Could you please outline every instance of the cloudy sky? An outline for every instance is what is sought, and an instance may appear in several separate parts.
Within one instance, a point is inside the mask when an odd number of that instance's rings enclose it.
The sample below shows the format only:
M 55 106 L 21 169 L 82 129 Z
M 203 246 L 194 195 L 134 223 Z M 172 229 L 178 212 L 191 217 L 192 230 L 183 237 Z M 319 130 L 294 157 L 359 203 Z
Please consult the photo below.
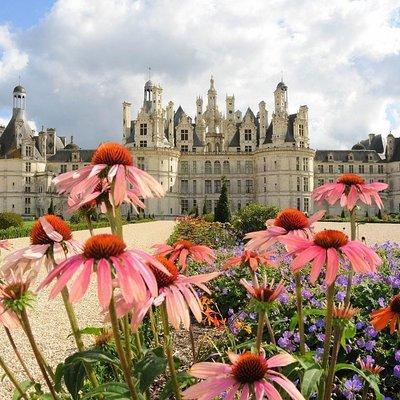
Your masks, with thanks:
M 224 110 L 225 95 L 235 93 L 237 108 L 244 109 L 249 106 L 256 110 L 259 102 L 265 100 L 269 109 L 273 107 L 273 91 L 283 71 L 285 81 L 289 88 L 290 111 L 294 113 L 300 104 L 309 105 L 312 145 L 316 148 L 344 148 L 367 136 L 369 132 L 400 135 L 400 2 L 396 0 L 302 0 L 214 0 L 94 0 L 1 0 L 0 17 L 0 123 L 6 123 L 10 117 L 11 92 L 20 77 L 28 92 L 28 115 L 35 127 L 56 127 L 59 135 L 74 136 L 76 142 L 85 147 L 94 147 L 101 140 L 121 138 L 121 102 L 127 100 L 132 101 L 135 115 L 142 101 L 143 84 L 147 78 L 147 66 L 152 67 L 152 80 L 161 83 L 164 89 L 164 105 L 171 99 L 190 113 L 194 111 L 196 94 L 206 95 L 210 74 L 214 75 L 219 96 L 220 109 Z

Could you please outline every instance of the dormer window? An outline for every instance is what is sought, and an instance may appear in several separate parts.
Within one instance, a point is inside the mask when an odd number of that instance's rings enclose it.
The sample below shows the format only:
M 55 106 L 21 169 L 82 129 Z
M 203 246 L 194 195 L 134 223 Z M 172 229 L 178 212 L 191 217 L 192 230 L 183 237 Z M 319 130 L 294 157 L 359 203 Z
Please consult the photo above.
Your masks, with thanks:
M 181 141 L 187 141 L 189 140 L 188 129 L 182 129 L 181 132 Z
M 147 135 L 147 123 L 141 123 L 140 126 L 140 135 Z
M 331 154 L 328 155 L 328 160 L 331 161 L 333 161 L 333 155 Z
M 26 146 L 25 151 L 25 155 L 28 157 L 32 157 L 33 155 L 33 151 L 31 146 Z
M 251 141 L 252 139 L 252 133 L 251 129 L 246 129 L 244 130 L 245 136 L 245 141 Z
M 348 161 L 354 161 L 354 157 L 353 154 L 348 154 Z
M 373 155 L 371 154 L 368 155 L 368 160 L 371 161 L 373 161 Z
M 301 124 L 299 126 L 299 136 L 303 137 L 304 135 L 304 126 L 305 125 Z

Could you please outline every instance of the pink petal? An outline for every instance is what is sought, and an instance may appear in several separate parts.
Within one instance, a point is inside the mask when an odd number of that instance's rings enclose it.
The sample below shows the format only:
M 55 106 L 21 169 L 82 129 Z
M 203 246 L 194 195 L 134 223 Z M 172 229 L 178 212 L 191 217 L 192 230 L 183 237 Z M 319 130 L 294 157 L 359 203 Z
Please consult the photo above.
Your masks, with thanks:
M 268 366 L 269 368 L 282 367 L 290 364 L 296 361 L 294 357 L 287 353 L 281 353 L 269 358 L 268 359 Z
M 265 391 L 265 395 L 266 395 L 268 400 L 282 400 L 282 398 L 278 391 L 271 383 L 267 382 L 263 382 L 264 389 Z
M 59 242 L 62 241 L 63 237 L 61 234 L 56 231 L 53 227 L 45 218 L 46 217 L 40 217 L 39 220 L 40 224 L 42 225 L 43 229 L 48 237 L 55 242 Z
M 321 250 L 322 249 L 318 246 L 313 245 L 299 253 L 297 257 L 292 261 L 291 266 L 292 270 L 295 271 L 299 270 L 302 267 L 320 254 Z
M 249 390 L 249 384 L 244 384 L 240 398 L 240 400 L 248 400 L 249 398 L 250 393 Z
M 97 287 L 99 302 L 103 309 L 107 309 L 109 306 L 112 294 L 112 283 L 111 268 L 108 262 L 104 259 L 100 259 L 97 264 Z
M 68 264 L 68 268 L 64 268 L 57 282 L 53 288 L 50 293 L 50 298 L 54 298 L 66 285 L 68 281 L 69 281 L 78 269 L 82 264 L 84 259 L 80 258 L 82 259 L 77 259 L 72 262 Z
M 93 267 L 93 260 L 87 260 L 84 265 L 83 269 L 73 284 L 70 290 L 69 297 L 69 302 L 73 303 L 80 300 L 84 295 L 89 287 L 90 279 Z
M 231 366 L 227 364 L 214 362 L 201 362 L 193 365 L 190 369 L 189 373 L 193 376 L 200 379 L 205 379 L 211 377 L 216 377 L 222 375 L 231 374 Z
M 322 249 L 321 249 L 319 254 L 318 255 L 314 260 L 312 264 L 310 276 L 310 282 L 314 284 L 320 274 L 323 266 L 325 265 L 326 257 L 326 250 Z
M 294 384 L 284 376 L 277 373 L 272 374 L 268 374 L 268 378 L 273 381 L 277 383 L 289 394 L 292 399 L 297 400 L 305 400 L 303 396 L 298 390 Z
M 183 395 L 183 399 L 187 400 L 191 399 L 196 400 L 213 400 L 217 396 L 229 389 L 232 385 L 236 384 L 235 380 L 230 377 L 210 378 L 194 385 L 185 390 L 182 394 Z
M 148 311 L 152 305 L 153 301 L 153 300 L 152 296 L 146 301 L 138 304 L 135 308 L 134 312 L 132 313 L 131 324 L 132 331 L 135 333 L 137 332 L 139 327 Z
M 335 280 L 338 272 L 339 266 L 339 262 L 338 257 L 337 250 L 333 248 L 329 248 L 327 251 L 327 261 L 326 272 L 326 276 L 325 280 L 327 285 L 331 285 Z

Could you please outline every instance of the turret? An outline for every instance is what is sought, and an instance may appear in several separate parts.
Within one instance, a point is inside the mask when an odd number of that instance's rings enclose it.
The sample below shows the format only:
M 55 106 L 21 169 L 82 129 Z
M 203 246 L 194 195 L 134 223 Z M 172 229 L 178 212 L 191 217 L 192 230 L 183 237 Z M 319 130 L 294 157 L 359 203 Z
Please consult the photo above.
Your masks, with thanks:
M 168 135 L 167 139 L 171 144 L 172 146 L 176 145 L 174 143 L 174 104 L 171 100 L 166 108 L 167 128 L 167 135 Z
M 15 116 L 19 113 L 19 118 L 21 118 L 25 117 L 26 101 L 26 92 L 25 88 L 19 85 L 14 88 L 13 93 L 13 116 Z
M 262 100 L 259 104 L 259 111 L 258 116 L 259 120 L 260 136 L 260 145 L 264 143 L 266 137 L 266 133 L 268 124 L 268 112 L 266 109 L 266 103 Z
M 203 100 L 201 96 L 198 96 L 196 100 L 196 118 L 197 118 L 203 114 Z
M 217 91 L 215 89 L 214 84 L 214 80 L 213 76 L 211 76 L 210 81 L 210 88 L 208 91 L 208 103 L 207 108 L 216 108 L 217 95 Z
M 124 101 L 123 104 L 123 140 L 125 144 L 130 135 L 131 129 L 131 119 L 132 121 L 131 114 L 131 103 Z
M 274 93 L 275 103 L 275 113 L 278 114 L 282 114 L 287 113 L 288 104 L 287 87 L 283 81 L 279 82 L 276 89 Z

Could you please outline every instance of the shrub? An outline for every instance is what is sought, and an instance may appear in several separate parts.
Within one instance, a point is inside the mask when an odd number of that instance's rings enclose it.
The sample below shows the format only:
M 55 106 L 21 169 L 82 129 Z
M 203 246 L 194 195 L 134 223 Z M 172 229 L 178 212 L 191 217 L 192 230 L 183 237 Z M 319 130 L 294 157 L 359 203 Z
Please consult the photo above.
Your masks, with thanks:
M 0 213 L 0 229 L 7 229 L 11 227 L 22 227 L 23 225 L 23 220 L 21 216 L 17 214 L 10 212 L 2 212 L 4 213 Z
M 233 225 L 238 232 L 242 237 L 249 232 L 265 229 L 265 224 L 266 220 L 270 219 L 275 217 L 279 211 L 278 207 L 254 203 L 248 205 L 238 212 L 235 216 L 233 221 Z
M 230 247 L 236 244 L 236 235 L 231 225 L 229 224 L 224 224 L 216 222 L 209 222 L 202 218 L 184 217 L 179 219 L 178 223 L 176 224 L 172 233 L 168 240 L 168 244 L 172 244 L 179 240 L 188 240 L 197 244 L 201 244 L 209 246 L 213 248 L 222 247 Z
M 208 222 L 214 222 L 214 214 L 210 213 L 206 214 L 203 214 L 202 219 L 203 219 Z

